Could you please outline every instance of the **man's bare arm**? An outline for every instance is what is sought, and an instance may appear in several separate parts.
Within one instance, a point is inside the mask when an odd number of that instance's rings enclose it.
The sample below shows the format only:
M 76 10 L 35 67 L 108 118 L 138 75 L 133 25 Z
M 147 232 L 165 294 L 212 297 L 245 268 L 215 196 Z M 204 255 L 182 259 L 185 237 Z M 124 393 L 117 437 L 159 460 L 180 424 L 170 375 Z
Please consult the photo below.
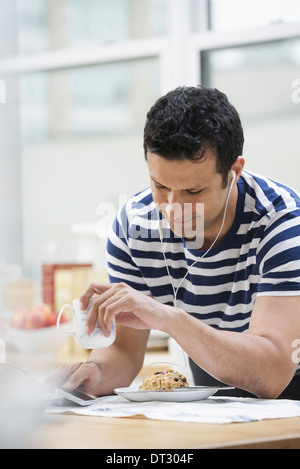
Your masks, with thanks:
M 142 366 L 148 338 L 150 330 L 137 330 L 122 326 L 117 325 L 117 336 L 115 342 L 109 347 L 105 349 L 96 349 L 92 351 L 87 362 L 68 365 L 60 368 L 49 378 L 46 384 L 51 389 L 60 386 L 69 391 L 79 387 L 82 391 L 95 396 L 111 395 L 116 387 L 125 387 L 130 385 L 138 373 Z
M 300 337 L 300 297 L 266 297 L 257 298 L 251 319 L 249 333 L 244 334 L 235 332 L 217 330 L 190 316 L 183 312 L 178 312 L 177 321 L 170 323 L 168 331 L 181 346 L 199 366 L 217 379 L 230 385 L 244 389 L 262 398 L 276 398 L 286 387 L 294 375 L 297 365 L 292 359 L 292 344 L 295 339 Z

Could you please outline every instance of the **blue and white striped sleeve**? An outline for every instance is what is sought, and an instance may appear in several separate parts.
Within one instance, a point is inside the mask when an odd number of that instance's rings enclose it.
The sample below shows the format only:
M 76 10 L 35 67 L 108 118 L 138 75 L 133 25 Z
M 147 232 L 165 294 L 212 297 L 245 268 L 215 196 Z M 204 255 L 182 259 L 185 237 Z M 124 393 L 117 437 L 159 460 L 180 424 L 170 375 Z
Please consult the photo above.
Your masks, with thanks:
M 123 282 L 138 290 L 150 296 L 151 293 L 141 273 L 132 256 L 128 241 L 129 240 L 128 231 L 128 222 L 125 207 L 123 207 L 117 216 L 115 220 L 108 239 L 107 246 L 107 262 L 109 278 L 110 282 L 113 283 Z

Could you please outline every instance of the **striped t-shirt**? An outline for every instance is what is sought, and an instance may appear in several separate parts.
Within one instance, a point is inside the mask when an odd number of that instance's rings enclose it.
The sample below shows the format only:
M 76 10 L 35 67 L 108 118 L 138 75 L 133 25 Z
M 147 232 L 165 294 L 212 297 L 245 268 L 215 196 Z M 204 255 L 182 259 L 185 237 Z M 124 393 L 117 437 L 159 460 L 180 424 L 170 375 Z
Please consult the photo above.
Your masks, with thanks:
M 182 238 L 177 237 L 169 230 L 162 243 L 159 234 L 159 217 L 150 188 L 143 191 L 131 198 L 120 211 L 115 221 L 108 243 L 107 251 L 110 282 L 125 282 L 136 289 L 152 296 L 162 303 L 173 305 L 174 293 L 166 265 L 166 261 L 175 289 L 179 286 L 177 294 L 177 305 L 191 315 L 218 329 L 240 332 L 247 332 L 250 318 L 256 297 L 264 295 L 300 295 L 300 196 L 292 189 L 284 185 L 244 170 L 238 182 L 238 198 L 235 219 L 225 238 L 213 247 L 203 258 L 194 263 L 206 251 L 191 249 Z

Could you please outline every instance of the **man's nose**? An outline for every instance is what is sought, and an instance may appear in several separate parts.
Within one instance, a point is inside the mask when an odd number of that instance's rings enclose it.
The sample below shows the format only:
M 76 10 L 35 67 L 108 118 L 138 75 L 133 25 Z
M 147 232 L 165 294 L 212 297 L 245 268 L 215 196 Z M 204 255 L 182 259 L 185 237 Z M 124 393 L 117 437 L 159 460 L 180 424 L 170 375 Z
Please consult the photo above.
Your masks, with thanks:
M 168 195 L 168 201 L 166 209 L 167 213 L 170 218 L 181 218 L 182 216 L 182 203 L 180 197 L 176 192 L 170 191 Z
M 181 203 L 180 197 L 177 191 L 169 191 L 168 196 L 168 205 L 179 204 Z

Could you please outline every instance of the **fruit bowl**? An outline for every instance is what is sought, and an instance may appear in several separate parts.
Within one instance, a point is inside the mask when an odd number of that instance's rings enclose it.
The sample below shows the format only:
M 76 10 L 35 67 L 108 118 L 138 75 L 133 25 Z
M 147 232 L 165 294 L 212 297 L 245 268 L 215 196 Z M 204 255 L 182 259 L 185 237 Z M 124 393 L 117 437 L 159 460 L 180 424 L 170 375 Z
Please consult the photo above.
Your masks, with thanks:
M 19 308 L 12 316 L 10 324 L 6 329 L 8 339 L 17 351 L 21 353 L 46 353 L 51 354 L 56 353 L 61 346 L 68 340 L 68 336 L 57 329 L 56 322 L 58 314 L 52 310 L 48 305 L 44 304 L 28 308 Z M 64 316 L 62 327 L 67 330 L 72 328 Z
M 68 335 L 59 331 L 56 326 L 50 326 L 37 329 L 20 329 L 9 326 L 7 328 L 7 334 L 8 338 L 16 350 L 21 353 L 31 354 L 35 353 L 54 354 L 65 344 L 68 339 Z M 71 326 L 65 323 L 66 327 L 71 328 Z

